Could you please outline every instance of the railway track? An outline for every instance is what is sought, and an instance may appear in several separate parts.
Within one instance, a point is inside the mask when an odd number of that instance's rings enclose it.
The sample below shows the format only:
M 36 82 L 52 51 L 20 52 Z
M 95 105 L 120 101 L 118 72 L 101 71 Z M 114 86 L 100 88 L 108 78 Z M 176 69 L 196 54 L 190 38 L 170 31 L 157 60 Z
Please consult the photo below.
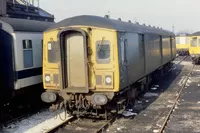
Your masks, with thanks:
M 110 125 L 116 120 L 117 116 L 114 116 L 108 120 L 95 119 L 83 118 L 79 118 L 73 117 L 65 122 L 47 131 L 49 133 L 63 133 L 67 132 L 74 133 L 101 133 L 106 132 L 106 130 L 109 126 Z
M 188 57 L 190 56 L 178 56 L 174 61 L 175 64 L 179 64 L 183 61 Z
M 192 69 L 190 70 L 186 78 L 186 80 L 184 80 L 184 82 L 182 86 L 179 91 L 175 101 L 168 114 L 166 118 L 165 119 L 164 123 L 162 125 L 160 131 L 159 129 L 159 133 L 164 133 L 165 129 L 165 127 L 166 127 L 169 120 L 170 120 L 170 116 L 171 116 L 175 108 L 178 103 L 178 102 L 183 90 L 184 89 L 189 78 L 196 65 L 193 65 Z
M 113 117 L 113 118 L 107 121 L 90 119 L 78 119 L 74 117 L 68 120 L 69 121 L 64 122 L 56 127 L 55 127 L 47 132 L 52 133 L 63 133 L 67 132 L 74 133 L 99 133 L 106 132 L 106 130 L 117 118 L 118 117 Z M 163 132 L 168 121 L 170 116 L 172 113 L 177 103 L 181 93 L 186 84 L 189 77 L 195 65 L 194 65 L 190 72 L 188 74 L 186 80 L 185 79 L 183 85 L 181 88 L 176 99 L 176 101 L 173 105 L 169 112 L 168 116 L 167 116 L 165 121 L 160 130 L 159 133 L 163 133 Z M 180 64 L 189 56 L 180 56 L 182 57 L 178 57 L 178 59 L 175 64 Z
M 98 133 L 107 132 L 107 128 L 117 119 L 117 116 L 115 116 L 110 119 L 106 121 L 106 120 L 91 119 L 87 119 L 85 118 L 79 119 L 75 117 L 68 117 L 70 118 L 59 122 L 58 124 L 53 126 L 49 129 L 44 132 L 55 133 L 62 133 L 66 132 L 75 133 Z M 188 73 L 186 81 L 185 79 L 183 85 L 181 88 L 175 102 L 170 110 L 162 127 L 159 131 L 161 133 L 163 132 L 171 114 L 172 114 L 173 110 L 176 105 L 182 91 L 185 86 L 186 83 L 188 78 L 192 71 L 195 66 L 193 66 L 192 70 Z M 31 115 L 32 114 L 26 114 L 28 115 L 21 116 L 10 122 L 8 123 L 11 123 L 25 119 Z M 175 64 L 179 64 L 187 58 L 189 56 L 185 56 L 183 57 L 179 57 L 178 62 Z M 7 125 L 9 124 L 4 124 Z

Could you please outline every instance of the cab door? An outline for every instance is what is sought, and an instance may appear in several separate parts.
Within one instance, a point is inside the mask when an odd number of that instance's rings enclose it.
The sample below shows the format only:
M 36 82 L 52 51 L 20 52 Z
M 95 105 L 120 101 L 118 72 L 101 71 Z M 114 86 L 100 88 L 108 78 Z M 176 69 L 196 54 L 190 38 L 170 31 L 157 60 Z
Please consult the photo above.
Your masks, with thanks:
M 119 55 L 120 59 L 120 88 L 122 88 L 126 87 L 129 82 L 128 75 L 128 66 L 127 53 L 128 55 L 127 50 L 127 40 L 125 38 L 125 33 L 121 33 L 119 34 L 119 38 L 118 42 L 119 40 L 120 50 L 120 57 Z
M 86 61 L 87 63 L 86 52 L 86 47 L 84 41 L 84 37 L 81 33 L 77 32 L 73 32 L 68 34 L 65 36 L 65 73 L 66 71 L 65 75 L 66 89 L 70 92 L 85 92 L 89 91 L 86 89 L 88 86 L 88 79 L 87 81 L 88 75 L 87 70 L 87 66 Z

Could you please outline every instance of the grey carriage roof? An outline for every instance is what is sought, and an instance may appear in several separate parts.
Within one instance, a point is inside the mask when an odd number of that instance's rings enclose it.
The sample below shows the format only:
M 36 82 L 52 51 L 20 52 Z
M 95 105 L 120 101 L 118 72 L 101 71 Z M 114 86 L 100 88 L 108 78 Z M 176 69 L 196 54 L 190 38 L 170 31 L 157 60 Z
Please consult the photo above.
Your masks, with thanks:
M 192 34 L 177 34 L 176 37 L 188 37 Z
M 159 34 L 167 34 L 174 35 L 173 33 L 168 31 L 157 28 L 155 28 L 147 26 L 136 24 L 128 22 L 121 21 L 119 20 L 115 20 L 113 19 L 96 16 L 88 15 L 80 15 L 82 16 L 77 16 L 69 18 L 68 18 L 57 23 L 51 27 L 47 29 L 47 31 L 50 30 L 62 27 L 72 26 L 77 25 L 81 25 L 90 26 L 99 27 L 103 28 L 114 29 L 118 31 L 123 31 L 140 32 L 146 32 L 155 33 L 155 32 Z
M 200 36 L 200 31 L 199 31 L 197 32 L 196 32 L 190 35 L 193 36 Z
M 48 28 L 54 24 L 53 22 L 38 21 L 34 20 L 20 19 L 14 18 L 0 17 L 0 21 L 1 20 L 11 25 L 14 31 L 34 32 L 42 32 L 46 30 Z

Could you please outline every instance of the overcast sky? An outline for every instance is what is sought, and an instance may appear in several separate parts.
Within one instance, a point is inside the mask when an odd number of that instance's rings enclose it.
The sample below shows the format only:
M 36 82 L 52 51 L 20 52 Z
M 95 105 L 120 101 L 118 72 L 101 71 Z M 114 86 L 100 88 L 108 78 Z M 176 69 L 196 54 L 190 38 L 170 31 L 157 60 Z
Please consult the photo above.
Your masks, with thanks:
M 185 30 L 194 32 L 200 30 L 200 0 L 40 0 L 40 7 L 46 10 L 50 13 L 55 15 L 55 20 L 56 22 L 69 17 L 80 15 L 93 15 L 104 16 L 109 10 L 111 18 L 116 19 L 120 17 L 125 21 L 132 20 L 132 22 L 137 21 L 140 23 L 149 25 L 149 24 L 162 27 L 165 29 L 172 30 L 173 24 L 175 28 L 175 32 L 181 31 L 185 31 Z

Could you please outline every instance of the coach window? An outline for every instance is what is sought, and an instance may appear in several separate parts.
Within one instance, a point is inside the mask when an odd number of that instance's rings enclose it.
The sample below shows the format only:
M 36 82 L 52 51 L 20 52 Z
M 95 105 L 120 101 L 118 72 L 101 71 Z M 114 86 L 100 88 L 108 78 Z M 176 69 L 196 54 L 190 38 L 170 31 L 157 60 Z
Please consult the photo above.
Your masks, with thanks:
M 200 39 L 198 39 L 198 46 L 200 46 Z
M 191 47 L 196 47 L 197 45 L 197 38 L 195 37 L 191 39 Z
M 179 44 L 180 44 L 180 38 L 178 37 L 176 37 L 176 43 Z
M 102 41 L 97 41 L 96 44 L 96 51 L 97 51 L 96 55 L 96 59 L 97 63 L 104 64 L 106 64 L 110 62 L 110 42 L 107 40 L 100 40 Z
M 187 45 L 188 43 L 189 45 L 189 37 L 184 38 L 187 40 L 185 40 Z
M 23 45 L 23 54 L 24 64 L 24 68 L 34 67 L 33 66 L 33 53 L 32 44 L 32 40 L 24 40 L 22 41 Z

